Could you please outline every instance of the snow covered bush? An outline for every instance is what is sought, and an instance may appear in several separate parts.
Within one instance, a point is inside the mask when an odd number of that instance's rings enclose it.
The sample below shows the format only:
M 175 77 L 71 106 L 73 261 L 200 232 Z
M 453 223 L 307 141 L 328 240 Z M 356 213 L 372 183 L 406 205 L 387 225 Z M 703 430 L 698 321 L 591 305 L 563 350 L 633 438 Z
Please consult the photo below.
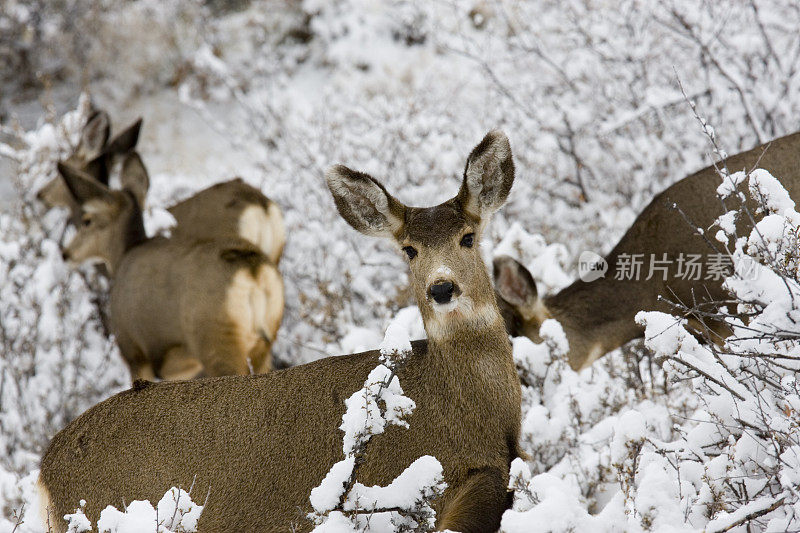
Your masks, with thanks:
M 568 348 L 562 329 L 555 320 L 543 322 L 540 333 L 544 341 L 538 345 L 523 337 L 513 339 L 514 356 L 523 386 L 521 446 L 528 460 L 516 459 L 510 471 L 510 489 L 514 491 L 514 507 L 503 516 L 502 530 L 507 532 L 554 531 L 598 531 L 625 522 L 623 493 L 619 487 L 621 477 L 632 465 L 624 463 L 619 451 L 621 435 L 632 434 L 631 425 L 644 435 L 661 440 L 670 440 L 679 436 L 672 428 L 693 405 L 687 388 L 681 384 L 666 386 L 662 371 L 641 353 L 641 346 L 635 345 L 611 352 L 584 372 L 574 372 L 565 360 Z M 635 423 L 631 421 L 632 413 L 636 413 Z M 622 448 L 627 451 L 624 438 Z
M 19 161 L 15 184 L 20 199 L 11 212 L 0 212 L 0 366 L 0 505 L 3 517 L 8 517 L 28 499 L 19 480 L 35 467 L 50 438 L 67 423 L 89 407 L 126 386 L 130 378 L 114 344 L 105 333 L 103 305 L 106 282 L 91 268 L 76 270 L 63 263 L 58 242 L 64 223 L 64 213 L 55 211 L 43 216 L 41 208 L 31 200 L 38 187 L 55 175 L 55 159 L 68 154 L 75 143 L 88 112 L 88 100 L 84 99 L 77 110 L 66 115 L 57 123 L 42 123 L 37 130 L 24 134 L 17 150 L 2 144 L 3 153 Z
M 723 346 L 702 346 L 674 318 L 656 313 L 641 314 L 639 319 L 646 325 L 647 345 L 667 360 L 666 367 L 673 379 L 692 379 L 703 406 L 694 416 L 695 425 L 683 429 L 683 439 L 666 444 L 654 442 L 654 453 L 661 453 L 680 476 L 677 506 L 689 523 L 705 526 L 707 532 L 754 528 L 771 531 L 784 531 L 800 528 L 800 391 L 796 379 L 800 364 L 798 297 L 800 293 L 798 270 L 800 218 L 791 199 L 777 179 L 762 169 L 725 176 L 719 192 L 723 195 L 736 194 L 741 201 L 737 217 L 760 216 L 748 235 L 736 236 L 735 227 L 725 226 L 735 273 L 725 282 L 738 304 L 733 316 L 723 309 L 721 315 L 733 329 Z M 747 192 L 733 192 L 730 183 L 747 182 Z M 753 202 L 744 203 L 748 193 Z M 757 213 L 749 212 L 755 204 Z
M 380 363 L 369 375 L 362 388 L 345 401 L 346 411 L 342 418 L 343 444 L 344 459 L 334 464 L 320 485 L 312 490 L 310 499 L 314 512 L 308 516 L 316 525 L 314 532 L 342 533 L 373 530 L 380 531 L 431 531 L 435 525 L 435 512 L 430 505 L 431 501 L 441 495 L 448 485 L 444 482 L 442 466 L 434 456 L 421 456 L 410 465 L 386 487 L 374 486 L 368 487 L 356 481 L 359 466 L 366 460 L 366 449 L 372 436 L 383 433 L 387 425 L 396 425 L 408 428 L 409 422 L 404 419 L 410 416 L 416 406 L 414 401 L 404 395 L 396 373 L 411 353 L 408 328 L 402 319 L 390 323 L 380 347 Z
M 147 500 L 135 500 L 126 505 L 123 512 L 112 506 L 105 507 L 97 522 L 97 533 L 138 533 L 143 532 L 164 533 L 193 533 L 197 531 L 197 524 L 204 507 L 195 503 L 191 498 L 191 493 L 172 486 L 165 494 L 155 507 Z M 87 533 L 93 531 L 91 523 L 81 509 L 86 505 L 82 500 L 81 505 L 75 512 L 64 517 L 68 524 L 68 533 Z
M 562 350 L 556 325 L 545 322 L 542 327 L 543 345 L 534 345 L 526 339 L 515 339 L 515 356 L 523 379 L 534 387 L 526 387 L 527 413 L 523 427 L 523 446 L 531 457 L 528 463 L 519 459 L 512 465 L 511 487 L 515 492 L 514 508 L 503 517 L 503 532 L 580 530 L 611 531 L 623 527 L 628 531 L 788 531 L 800 528 L 800 389 L 795 376 L 800 368 L 798 316 L 798 234 L 800 219 L 794 204 L 776 178 L 758 168 L 749 173 L 723 174 L 720 195 L 736 194 L 741 203 L 734 216 L 758 221 L 745 235 L 739 237 L 726 214 L 718 224 L 726 229 L 717 237 L 727 245 L 736 271 L 725 282 L 738 304 L 734 314 L 724 308 L 710 318 L 726 321 L 733 330 L 720 347 L 709 337 L 703 345 L 686 328 L 686 321 L 660 312 L 641 312 L 636 319 L 645 327 L 646 345 L 664 365 L 665 378 L 679 387 L 657 402 L 622 396 L 615 399 L 613 389 L 607 388 L 594 398 L 585 373 L 575 377 L 565 368 L 558 379 L 578 382 L 572 402 L 586 402 L 602 412 L 582 433 L 564 422 L 581 419 L 585 408 L 556 416 L 547 409 L 569 405 L 563 392 L 549 393 L 560 400 L 550 404 L 531 392 L 554 388 L 547 375 Z M 616 415 L 606 410 L 603 402 L 619 405 Z M 596 376 L 604 371 L 602 364 L 590 372 Z M 563 457 L 577 459 L 570 465 L 564 465 Z M 600 383 L 614 384 L 608 377 L 600 377 Z M 682 397 L 684 405 L 680 408 L 674 403 Z M 735 189 L 744 182 L 744 192 Z
M 554 203 L 566 202 L 575 209 L 563 214 L 577 224 L 554 223 L 555 217 L 540 217 L 527 229 L 546 233 L 551 240 L 569 242 L 571 236 L 586 242 L 570 228 L 608 228 L 613 208 L 641 205 L 669 183 L 705 162 L 702 132 L 693 127 L 676 79 L 685 81 L 690 97 L 702 104 L 710 122 L 725 128 L 724 143 L 732 153 L 797 129 L 800 106 L 796 33 L 800 26 L 800 12 L 794 0 L 703 2 L 672 0 L 663 2 L 580 0 L 531 2 L 500 0 L 493 2 L 428 2 L 421 8 L 436 46 L 468 59 L 487 80 L 493 119 L 515 132 L 516 142 L 526 147 L 525 153 L 516 152 L 518 166 L 530 170 L 530 183 L 523 185 L 529 205 L 510 208 L 523 219 L 533 203 L 536 212 L 552 212 Z M 483 20 L 477 25 L 472 15 L 478 8 Z
M 90 81 L 96 84 L 106 81 L 105 90 L 124 98 L 179 82 L 186 68 L 186 58 L 196 47 L 198 30 L 209 13 L 203 2 L 161 2 L 153 0 L 130 2 L 115 0 L 4 0 L 0 10 L 0 80 L 5 87 L 0 99 L 0 121 L 5 118 L 5 107 L 13 104 L 13 99 L 40 87 L 50 89 L 61 84 L 77 88 L 76 94 Z

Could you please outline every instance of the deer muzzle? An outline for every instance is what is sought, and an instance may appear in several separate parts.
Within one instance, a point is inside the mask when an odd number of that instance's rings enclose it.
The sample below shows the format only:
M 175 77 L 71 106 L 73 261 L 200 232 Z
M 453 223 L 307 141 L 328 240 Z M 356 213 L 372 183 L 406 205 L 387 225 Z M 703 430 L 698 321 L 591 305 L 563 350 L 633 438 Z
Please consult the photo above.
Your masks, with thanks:
M 458 287 L 453 282 L 441 280 L 430 285 L 428 289 L 428 296 L 438 304 L 448 304 L 458 292 Z

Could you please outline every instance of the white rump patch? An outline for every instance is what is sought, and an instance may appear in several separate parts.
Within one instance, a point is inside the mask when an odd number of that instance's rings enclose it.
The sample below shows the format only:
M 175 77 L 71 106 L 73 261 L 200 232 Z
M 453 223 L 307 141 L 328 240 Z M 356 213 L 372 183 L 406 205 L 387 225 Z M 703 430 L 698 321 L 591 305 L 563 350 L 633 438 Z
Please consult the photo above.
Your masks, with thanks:
M 42 481 L 40 476 L 36 482 L 35 487 L 36 493 L 36 497 L 34 501 L 34 508 L 28 509 L 28 513 L 32 516 L 37 516 L 40 521 L 40 525 L 43 531 L 47 531 L 49 523 L 51 528 L 53 524 L 58 522 L 50 518 L 50 510 L 52 506 L 50 495 L 48 490 Z

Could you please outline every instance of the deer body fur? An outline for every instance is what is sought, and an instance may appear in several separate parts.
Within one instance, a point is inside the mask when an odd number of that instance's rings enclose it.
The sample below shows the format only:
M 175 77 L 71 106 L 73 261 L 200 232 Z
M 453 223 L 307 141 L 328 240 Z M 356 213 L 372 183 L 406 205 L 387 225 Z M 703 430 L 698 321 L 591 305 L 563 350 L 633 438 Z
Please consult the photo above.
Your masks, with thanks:
M 125 160 L 121 173 L 123 191 L 112 190 L 76 169 L 60 163 L 59 169 L 68 189 L 80 207 L 81 225 L 75 236 L 62 253 L 65 259 L 78 262 L 93 258 L 102 259 L 113 277 L 110 298 L 110 328 L 134 379 L 186 379 L 194 377 L 252 373 L 271 370 L 270 348 L 275 339 L 283 312 L 283 283 L 275 265 L 253 244 L 234 235 L 204 240 L 182 236 L 146 238 L 139 199 L 143 197 L 149 178 L 138 154 L 130 154 Z
M 260 248 L 275 265 L 279 263 L 285 242 L 285 232 L 282 212 L 276 203 L 270 200 L 257 189 L 244 182 L 241 177 L 213 185 L 172 206 L 168 210 L 178 222 L 173 234 L 205 239 L 219 237 L 239 236 L 251 242 Z
M 194 354 L 203 368 L 203 375 L 216 376 L 268 371 L 271 367 L 270 347 L 276 336 L 282 315 L 282 281 L 274 265 L 249 242 L 234 239 L 198 240 L 157 237 L 133 248 L 123 258 L 116 273 L 110 297 L 111 327 L 123 356 L 131 367 L 135 376 L 146 378 L 185 379 L 196 376 L 165 373 L 161 370 L 169 359 L 184 354 Z

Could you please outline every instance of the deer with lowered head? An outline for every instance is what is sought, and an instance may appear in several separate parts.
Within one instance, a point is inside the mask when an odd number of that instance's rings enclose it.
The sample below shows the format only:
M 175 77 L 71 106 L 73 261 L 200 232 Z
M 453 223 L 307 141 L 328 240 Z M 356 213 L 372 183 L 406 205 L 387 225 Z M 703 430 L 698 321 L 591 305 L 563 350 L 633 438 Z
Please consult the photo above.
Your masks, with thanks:
M 240 177 L 215 184 L 168 208 L 177 222 L 172 234 L 201 239 L 239 236 L 259 247 L 276 266 L 279 262 L 285 243 L 285 232 L 282 213 L 279 207 L 256 188 L 246 183 Z M 73 153 L 63 162 L 71 167 L 76 168 L 104 185 L 108 185 L 112 173 L 128 155 L 135 150 L 142 123 L 141 117 L 108 142 L 111 129 L 109 114 L 101 110 L 93 110 L 81 131 L 80 139 Z M 63 206 L 69 207 L 71 215 L 70 221 L 76 226 L 80 218 L 80 210 L 61 178 L 57 176 L 38 191 L 37 198 L 48 208 Z
M 656 196 L 638 217 L 605 259 L 610 269 L 605 276 L 591 281 L 577 280 L 556 294 L 544 297 L 538 295 L 535 282 L 525 267 L 510 257 L 502 256 L 494 259 L 494 279 L 500 305 L 510 334 L 526 336 L 540 343 L 539 327 L 546 318 L 556 318 L 563 327 L 569 343 L 569 365 L 576 370 L 585 368 L 605 353 L 643 335 L 643 329 L 635 323 L 635 316 L 639 310 L 671 311 L 672 306 L 658 297 L 691 307 L 730 299 L 722 287 L 723 276 L 706 279 L 707 273 L 703 271 L 700 279 L 680 275 L 678 269 L 681 257 L 685 260 L 693 254 L 703 258 L 715 253 L 706 237 L 698 233 L 691 224 L 707 230 L 723 212 L 723 204 L 736 209 L 738 200 L 732 196 L 721 203 L 716 198 L 716 190 L 721 182 L 717 169 L 725 166 L 731 172 L 758 167 L 767 170 L 783 184 L 793 201 L 800 202 L 800 133 L 794 133 L 727 158 L 723 161 L 703 169 L 677 182 Z M 647 262 L 652 255 L 656 260 L 666 259 L 667 272 L 658 271 L 648 280 L 649 263 L 643 264 L 639 279 L 618 279 L 613 270 L 623 254 L 641 254 Z M 706 322 L 704 327 L 695 318 L 689 321 L 699 328 L 710 326 L 712 334 L 725 336 L 725 325 Z M 746 230 L 748 221 L 741 220 L 736 222 L 739 234 Z M 750 212 L 756 214 L 755 203 L 749 200 Z
M 58 168 L 69 192 L 80 209 L 80 225 L 73 239 L 63 251 L 64 259 L 74 263 L 97 258 L 104 262 L 113 280 L 109 302 L 110 328 L 134 379 L 181 379 L 268 371 L 271 367 L 270 347 L 275 338 L 283 313 L 283 284 L 276 267 L 255 245 L 237 237 L 206 239 L 147 237 L 144 230 L 141 206 L 150 180 L 138 154 L 130 152 L 123 163 L 121 173 L 122 190 L 112 190 L 85 173 L 60 162 Z
M 341 418 L 345 410 L 344 400 L 361 388 L 370 371 L 380 363 L 378 350 L 329 358 L 263 375 L 226 377 L 210 380 L 137 384 L 90 409 L 54 437 L 42 460 L 38 484 L 44 509 L 53 525 L 85 498 L 87 516 L 95 521 L 103 507 L 137 499 L 157 500 L 169 486 L 193 486 L 197 494 L 209 494 L 198 531 L 308 531 L 311 527 L 304 514 L 310 510 L 309 494 L 342 455 Z M 478 244 L 491 215 L 506 201 L 514 179 L 514 167 L 507 137 L 493 130 L 474 148 L 467 160 L 461 188 L 456 197 L 431 208 L 406 207 L 372 177 L 337 165 L 325 175 L 339 212 L 350 225 L 366 235 L 382 237 L 402 249 L 408 258 L 411 285 L 422 315 L 428 339 L 412 343 L 413 352 L 397 374 L 405 394 L 417 404 L 407 429 L 393 426 L 371 439 L 357 480 L 367 485 L 387 485 L 418 457 L 431 454 L 441 462 L 448 487 L 435 503 L 438 529 L 471 532 L 496 531 L 511 498 L 507 491 L 509 463 L 519 454 L 520 388 L 509 341 Z

